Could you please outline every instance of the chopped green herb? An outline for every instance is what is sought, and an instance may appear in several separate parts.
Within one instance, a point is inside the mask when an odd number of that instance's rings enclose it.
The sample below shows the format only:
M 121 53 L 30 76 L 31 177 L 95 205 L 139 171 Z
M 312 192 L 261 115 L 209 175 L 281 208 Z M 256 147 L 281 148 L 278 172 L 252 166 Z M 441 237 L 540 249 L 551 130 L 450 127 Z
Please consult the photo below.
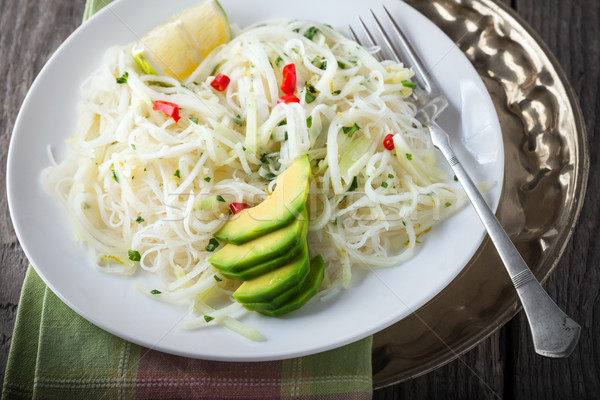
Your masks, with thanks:
M 311 26 L 304 34 L 304 36 L 310 40 L 312 40 L 318 31 L 318 30 L 315 26 Z
M 211 238 L 209 241 L 208 245 L 205 248 L 205 250 L 209 252 L 213 252 L 219 245 L 219 243 L 215 238 Z
M 86 202 L 84 202 L 82 206 L 84 210 L 90 209 L 90 205 Z
M 214 317 L 212 317 L 208 315 L 204 315 L 204 318 L 207 323 L 212 322 L 210 321 L 214 320 Z
M 358 187 L 357 178 L 358 177 L 354 176 L 351 184 L 348 190 L 350 192 L 355 191 Z
M 337 226 L 337 216 L 332 223 L 333 225 Z
M 211 181 L 211 177 L 206 177 L 203 179 L 207 182 L 210 182 Z
M 446 202 L 445 205 L 445 207 L 449 207 L 453 204 L 450 202 Z
M 214 276 L 213 274 L 214 279 L 218 282 L 220 282 L 223 280 L 215 274 Z
M 306 91 L 305 96 L 305 102 L 308 104 L 312 103 L 316 98 L 315 95 L 310 92 L 311 91 Z
M 454 181 L 458 182 L 458 179 L 456 175 L 454 175 L 454 179 L 453 177 Z
M 132 143 L 131 145 L 130 145 L 133 150 L 136 150 L 136 145 Z
M 344 69 L 345 69 L 346 66 L 345 63 L 338 61 L 337 64 L 339 68 Z
M 128 72 L 124 72 L 122 76 L 116 78 L 116 83 L 119 84 L 123 84 L 127 83 L 128 79 Z
M 118 183 L 119 183 L 119 180 L 114 169 L 112 169 L 112 176 L 114 180 Z
M 406 224 L 404 220 L 403 219 L 402 223 L 405 227 L 406 225 Z
M 322 70 L 326 70 L 327 66 L 327 60 L 323 60 L 320 67 L 318 67 Z
M 285 120 L 280 121 L 277 126 L 282 126 L 287 124 L 287 119 L 283 119 Z
M 188 88 L 185 84 L 181 83 L 180 86 L 184 88 L 189 90 L 189 86 Z
M 307 128 L 309 128 L 309 130 L 312 126 L 312 115 L 310 116 L 306 119 Z
M 220 65 L 220 63 L 219 63 L 217 64 L 216 64 L 212 71 L 211 70 L 210 76 L 214 76 L 216 72 Z
M 270 163 L 267 157 L 266 153 L 264 153 L 262 154 L 260 159 L 261 163 L 266 164 L 270 164 Z
M 279 63 L 283 61 L 282 57 L 280 56 L 278 56 L 275 61 L 276 66 L 279 66 Z
M 407 159 L 410 160 L 412 160 L 412 155 L 411 153 L 407 153 L 405 154 Z
M 198 118 L 194 117 L 189 117 L 189 120 L 195 124 L 198 125 L 199 121 Z
M 337 89 L 339 90 L 332 91 L 332 94 L 337 95 L 339 95 L 341 92 L 341 90 Z
M 158 290 L 154 289 L 149 292 L 154 295 L 161 294 L 162 292 Z
M 136 222 L 139 223 L 144 222 L 144 218 L 140 216 L 139 215 L 136 219 Z
M 242 147 L 243 151 L 246 151 L 246 148 L 244 147 Z
M 242 126 L 244 122 L 244 117 L 239 116 L 241 115 L 236 115 L 236 116 L 232 118 L 234 122 L 235 123 L 240 126 Z
M 300 28 L 297 28 L 293 29 L 293 32 L 298 33 L 300 32 Z
M 305 85 L 310 93 L 314 94 L 318 93 L 317 92 L 316 88 L 310 83 L 308 81 Z
M 342 129 L 344 133 L 345 134 L 346 134 L 350 137 L 352 137 L 355 132 L 361 129 L 359 125 L 355 122 L 353 126 L 349 127 L 343 127 Z
M 272 173 L 267 173 L 266 175 L 265 173 L 264 179 L 268 180 L 266 181 L 271 181 L 275 179 L 276 177 L 276 175 Z
M 284 140 L 287 141 L 288 139 L 288 131 L 285 131 L 284 134 Z
M 132 176 L 131 179 L 134 180 L 135 176 Z
M 416 84 L 407 80 L 402 80 L 401 82 L 404 87 L 408 87 L 409 88 L 414 89 L 416 88 Z
M 139 252 L 140 251 L 132 250 L 128 250 L 128 254 L 129 260 L 134 261 L 139 261 L 141 260 L 141 256 Z
M 217 195 L 216 197 L 217 201 L 224 202 L 225 202 L 225 200 L 221 195 Z
M 381 185 L 381 187 L 386 188 L 388 187 L 388 183 L 386 182 L 382 182 Z
M 388 174 L 388 178 L 391 179 L 395 178 L 394 177 L 394 175 L 392 174 Z
M 177 169 L 174 174 L 175 177 L 180 178 L 181 178 L 180 170 L 178 169 Z

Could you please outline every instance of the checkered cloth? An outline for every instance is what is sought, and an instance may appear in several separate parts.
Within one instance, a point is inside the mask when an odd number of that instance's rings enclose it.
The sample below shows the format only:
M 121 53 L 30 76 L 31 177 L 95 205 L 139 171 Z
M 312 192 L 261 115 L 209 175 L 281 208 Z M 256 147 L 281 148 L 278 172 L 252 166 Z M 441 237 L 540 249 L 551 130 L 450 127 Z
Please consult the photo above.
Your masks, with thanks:
M 25 278 L 3 387 L 2 400 L 15 399 L 270 399 L 368 399 L 372 398 L 371 338 L 316 355 L 279 361 L 246 363 L 217 362 L 179 357 L 144 348 L 112 335 L 95 326 L 71 310 L 51 292 L 31 266 Z M 87 0 L 84 16 L 85 20 L 113 0 Z

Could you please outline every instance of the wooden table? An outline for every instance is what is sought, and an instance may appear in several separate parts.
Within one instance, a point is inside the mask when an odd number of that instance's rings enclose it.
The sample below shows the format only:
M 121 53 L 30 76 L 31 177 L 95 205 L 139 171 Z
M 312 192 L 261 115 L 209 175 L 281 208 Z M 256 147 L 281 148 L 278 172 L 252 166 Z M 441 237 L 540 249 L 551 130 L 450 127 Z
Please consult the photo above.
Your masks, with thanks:
M 499 0 L 517 11 L 540 35 L 560 62 L 579 99 L 585 119 L 591 157 L 591 165 L 586 200 L 577 226 L 558 266 L 545 284 L 547 291 L 567 313 L 580 323 L 583 328 L 579 346 L 568 360 L 554 360 L 541 357 L 534 354 L 525 316 L 521 313 L 495 334 L 459 359 L 424 376 L 374 392 L 374 399 L 489 398 L 554 399 L 600 398 L 600 348 L 597 344 L 600 338 L 600 248 L 597 238 L 600 234 L 600 167 L 598 157 L 600 146 L 599 106 L 600 82 L 600 0 Z M 85 0 L 0 0 L 0 81 L 2 97 L 0 104 L 0 182 L 5 183 L 7 150 L 16 115 L 27 92 L 38 72 L 58 46 L 81 22 Z M 0 197 L 0 378 L 2 381 L 18 305 L 20 289 L 28 263 L 19 245 L 10 220 L 5 190 Z

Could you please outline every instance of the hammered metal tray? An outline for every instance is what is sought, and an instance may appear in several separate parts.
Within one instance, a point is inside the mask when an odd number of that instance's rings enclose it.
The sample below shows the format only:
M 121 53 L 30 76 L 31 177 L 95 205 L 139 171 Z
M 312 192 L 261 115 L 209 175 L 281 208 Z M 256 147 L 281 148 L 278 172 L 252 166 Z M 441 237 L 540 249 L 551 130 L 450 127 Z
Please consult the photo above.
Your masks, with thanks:
M 535 32 L 511 10 L 490 0 L 405 0 L 440 27 L 462 50 L 477 70 L 491 95 L 501 124 L 505 154 L 505 177 L 497 216 L 537 278 L 543 282 L 554 269 L 569 239 L 583 203 L 589 169 L 589 159 L 583 118 L 574 94 L 557 61 Z M 373 336 L 373 387 L 380 388 L 426 373 L 451 361 L 479 344 L 516 315 L 521 308 L 514 288 L 491 242 L 486 238 L 467 266 L 447 288 L 416 312 Z

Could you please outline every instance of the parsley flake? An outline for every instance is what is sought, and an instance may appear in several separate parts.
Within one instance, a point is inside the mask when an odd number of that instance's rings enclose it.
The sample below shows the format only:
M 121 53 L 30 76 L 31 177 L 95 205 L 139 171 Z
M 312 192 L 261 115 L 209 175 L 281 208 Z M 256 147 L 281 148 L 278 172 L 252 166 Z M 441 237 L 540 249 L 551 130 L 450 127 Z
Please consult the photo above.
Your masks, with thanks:
M 416 84 L 407 80 L 402 80 L 401 82 L 404 87 L 408 87 L 409 88 L 414 89 L 416 88 Z
M 124 72 L 122 76 L 116 78 L 116 83 L 119 84 L 123 84 L 127 83 L 128 79 L 128 72 Z
M 309 127 L 309 130 L 312 126 L 312 115 L 310 116 L 306 119 L 306 124 L 308 129 Z
M 310 40 L 312 40 L 316 34 L 317 34 L 318 30 L 315 26 L 311 26 L 304 34 L 304 36 Z
M 279 66 L 279 63 L 283 61 L 282 57 L 280 56 L 278 56 L 275 61 L 276 66 Z
M 128 254 L 129 260 L 134 261 L 139 261 L 141 260 L 141 256 L 139 252 L 140 251 L 132 250 L 128 250 Z
M 458 182 L 458 179 L 456 175 L 454 175 L 454 179 L 453 177 L 454 181 Z
M 215 274 L 214 276 L 213 274 L 213 279 L 214 277 L 215 281 L 220 282 L 223 280 L 218 276 Z
M 208 315 L 204 315 L 204 318 L 207 323 L 212 322 L 210 321 L 214 320 L 214 317 L 212 317 Z
M 203 179 L 207 182 L 210 182 L 211 181 L 211 177 L 206 177 Z
M 306 91 L 305 96 L 305 101 L 308 105 L 309 104 L 315 101 L 316 98 L 314 94 L 313 95 L 310 91 Z
M 342 129 L 344 133 L 345 134 L 346 134 L 350 137 L 352 137 L 355 132 L 361 129 L 359 125 L 355 122 L 353 126 L 349 127 L 343 127 Z
M 381 187 L 386 188 L 388 188 L 388 183 L 386 182 L 382 182 L 381 185 Z
M 225 200 L 221 195 L 217 195 L 216 197 L 217 201 L 224 202 L 225 202 Z
M 211 238 L 209 241 L 208 245 L 205 248 L 205 250 L 209 252 L 213 252 L 219 245 L 219 243 L 215 238 Z
M 194 117 L 189 117 L 189 120 L 195 124 L 198 125 L 199 121 L 198 118 Z
M 234 123 L 235 123 L 240 126 L 242 126 L 244 122 L 244 117 L 240 116 L 241 115 L 236 115 L 236 116 L 232 118 Z
M 112 171 L 112 176 L 114 180 L 118 183 L 119 183 L 119 180 L 114 169 L 110 170 Z
M 149 292 L 154 295 L 161 294 L 162 292 L 158 290 L 154 289 Z
M 175 177 L 180 178 L 181 178 L 180 170 L 178 169 L 177 169 L 174 174 Z
M 339 68 L 344 69 L 345 69 L 346 66 L 345 63 L 338 61 L 337 64 Z
M 388 178 L 391 179 L 395 178 L 394 177 L 394 175 L 392 174 L 388 174 Z
M 407 153 L 405 154 L 407 159 L 410 160 L 412 160 L 412 155 L 411 153 Z
M 144 218 L 140 216 L 138 216 L 135 221 L 138 223 L 144 222 Z

